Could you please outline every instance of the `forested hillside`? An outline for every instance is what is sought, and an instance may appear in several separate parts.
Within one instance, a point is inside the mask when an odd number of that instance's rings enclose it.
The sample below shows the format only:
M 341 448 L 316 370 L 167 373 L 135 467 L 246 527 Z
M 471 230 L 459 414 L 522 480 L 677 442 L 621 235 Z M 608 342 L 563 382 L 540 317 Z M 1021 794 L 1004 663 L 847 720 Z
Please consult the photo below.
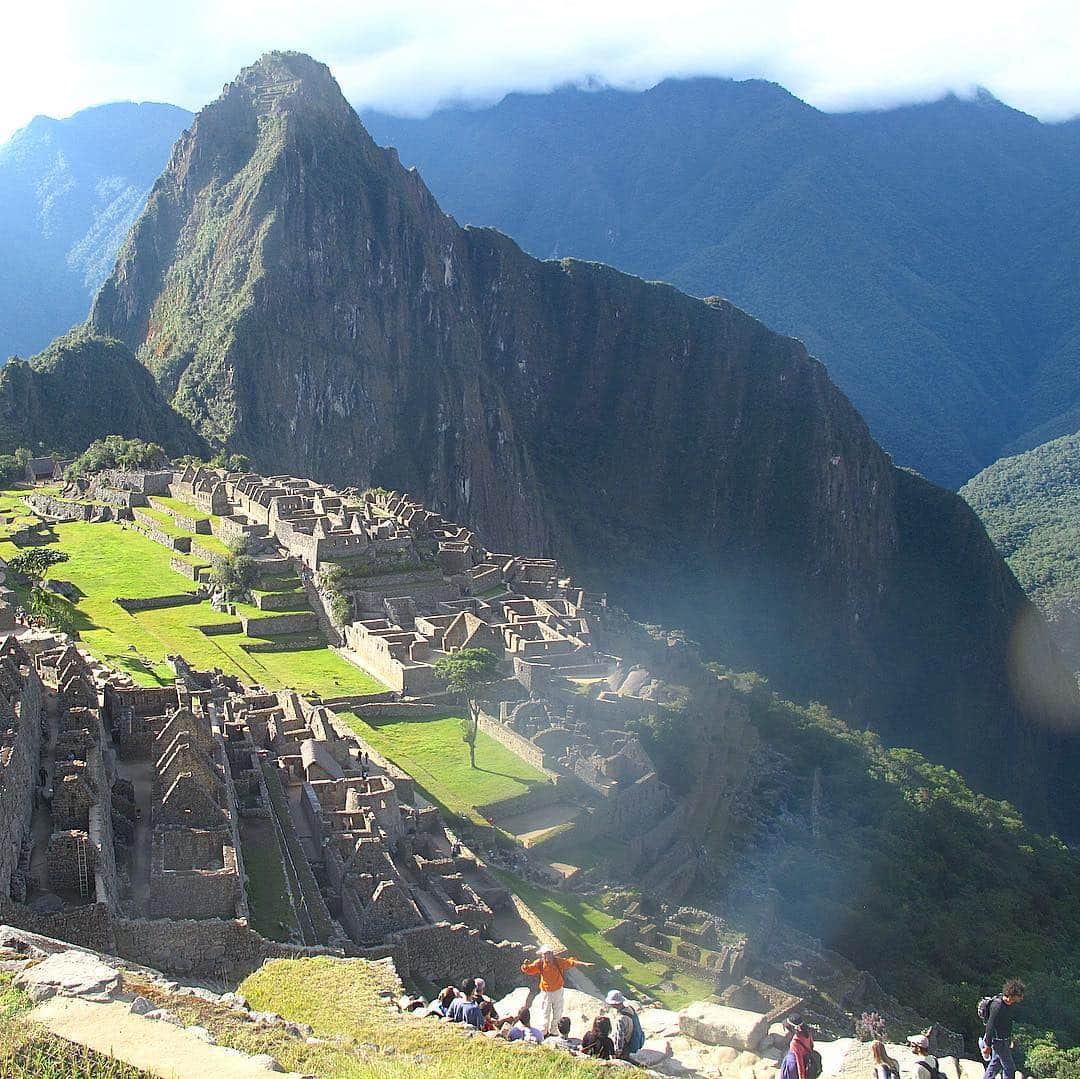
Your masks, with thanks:
M 995 543 L 1025 589 L 1045 615 L 1060 646 L 1075 671 L 1080 672 L 1080 432 L 1051 441 L 1025 453 L 1000 460 L 969 481 L 959 492 L 980 515 Z

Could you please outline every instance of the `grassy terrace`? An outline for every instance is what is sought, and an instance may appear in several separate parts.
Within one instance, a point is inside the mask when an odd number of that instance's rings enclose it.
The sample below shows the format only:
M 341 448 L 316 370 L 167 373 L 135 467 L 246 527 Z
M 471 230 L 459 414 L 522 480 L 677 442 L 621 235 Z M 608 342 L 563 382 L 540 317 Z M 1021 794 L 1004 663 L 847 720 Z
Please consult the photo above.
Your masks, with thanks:
M 207 520 L 211 522 L 212 526 L 216 526 L 220 520 L 220 516 L 202 511 L 196 507 L 172 496 L 158 495 L 150 496 L 155 504 L 170 509 L 195 520 Z
M 603 937 L 602 932 L 618 920 L 571 892 L 554 892 L 538 887 L 504 871 L 494 870 L 497 876 L 535 912 L 558 936 L 572 955 L 603 968 L 603 976 L 587 971 L 594 980 L 608 988 L 617 987 L 634 995 L 645 992 L 662 1000 L 667 1008 L 680 1009 L 692 1001 L 705 999 L 715 993 L 715 985 L 709 981 L 676 971 L 667 979 L 662 978 L 666 967 L 660 962 L 643 962 Z M 612 973 L 617 964 L 625 968 L 621 974 Z M 655 988 L 662 981 L 666 989 Z
M 138 532 L 111 524 L 68 523 L 55 526 L 59 546 L 71 559 L 56 568 L 54 577 L 72 582 L 81 594 L 75 606 L 76 626 L 85 645 L 100 658 L 130 672 L 143 685 L 171 683 L 173 675 L 163 661 L 166 654 L 181 653 L 194 667 L 219 667 L 247 682 L 259 682 L 272 689 L 287 687 L 328 696 L 380 693 L 385 687 L 325 646 L 313 647 L 309 638 L 295 640 L 295 647 L 279 652 L 248 653 L 243 646 L 268 642 L 238 632 L 210 637 L 200 632 L 198 626 L 237 622 L 236 618 L 213 610 L 208 603 L 168 607 L 129 614 L 112 601 L 115 597 L 148 598 L 190 592 L 192 583 L 171 569 L 169 551 Z M 1 544 L 0 557 L 8 557 L 3 548 L 13 553 L 13 545 Z M 139 659 L 145 656 L 152 664 L 149 671 Z M 242 613 L 262 614 L 246 606 Z
M 463 719 L 458 713 L 420 720 L 389 720 L 370 724 L 351 713 L 341 713 L 357 734 L 411 775 L 429 798 L 448 812 L 480 824 L 487 823 L 481 812 L 486 805 L 524 793 L 532 787 L 548 782 L 545 775 L 494 739 L 481 732 L 477 740 L 475 769 L 470 766 L 468 747 L 463 737 Z

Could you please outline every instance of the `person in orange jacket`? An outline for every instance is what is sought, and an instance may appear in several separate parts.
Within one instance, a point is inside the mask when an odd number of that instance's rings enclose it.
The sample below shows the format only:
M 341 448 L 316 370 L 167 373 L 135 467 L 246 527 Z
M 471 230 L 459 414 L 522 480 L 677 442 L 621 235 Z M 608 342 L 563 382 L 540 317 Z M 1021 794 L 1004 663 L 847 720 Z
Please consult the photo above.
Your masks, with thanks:
M 571 957 L 556 957 L 550 944 L 538 948 L 538 959 L 522 963 L 521 971 L 528 975 L 539 975 L 539 992 L 537 1001 L 539 1009 L 539 1027 L 545 1037 L 556 1033 L 563 1010 L 564 971 L 573 967 L 590 967 L 594 965 Z

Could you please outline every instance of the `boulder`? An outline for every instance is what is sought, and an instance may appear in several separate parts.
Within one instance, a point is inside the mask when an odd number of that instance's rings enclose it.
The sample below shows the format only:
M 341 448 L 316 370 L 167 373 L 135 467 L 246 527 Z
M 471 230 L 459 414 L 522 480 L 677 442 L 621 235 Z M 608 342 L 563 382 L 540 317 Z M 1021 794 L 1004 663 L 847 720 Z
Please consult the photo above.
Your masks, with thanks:
M 257 1054 L 248 1058 L 253 1067 L 267 1071 L 279 1073 L 285 1071 L 274 1058 L 267 1054 Z
M 129 1009 L 130 1012 L 137 1015 L 144 1015 L 155 1010 L 155 1006 L 142 996 L 138 996 L 130 1002 Z
M 57 995 L 82 998 L 98 1002 L 107 1002 L 120 987 L 121 979 L 119 971 L 107 965 L 96 957 L 86 952 L 70 950 L 50 955 L 41 962 L 18 973 L 13 981 L 17 988 L 23 989 L 37 1003 Z
M 672 1055 L 672 1050 L 669 1042 L 665 1039 L 648 1039 L 640 1051 L 632 1055 L 635 1062 L 646 1068 L 655 1066 Z
M 743 1050 L 756 1048 L 766 1028 L 766 1014 L 704 1002 L 695 1002 L 679 1013 L 679 1027 L 683 1034 L 698 1041 L 711 1045 L 729 1046 Z

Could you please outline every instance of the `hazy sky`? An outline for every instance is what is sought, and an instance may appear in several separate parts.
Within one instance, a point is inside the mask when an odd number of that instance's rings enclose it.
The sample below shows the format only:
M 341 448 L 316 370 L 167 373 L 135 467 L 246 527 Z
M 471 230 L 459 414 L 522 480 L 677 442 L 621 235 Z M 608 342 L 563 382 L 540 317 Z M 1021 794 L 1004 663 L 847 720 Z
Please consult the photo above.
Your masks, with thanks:
M 922 100 L 983 85 L 1009 104 L 1048 120 L 1080 115 L 1080 4 L 1075 0 L 779 0 L 649 0 L 549 0 L 490 2 L 479 0 L 292 0 L 187 0 L 183 4 L 136 0 L 41 0 L 3 6 L 4 56 L 0 71 L 0 140 L 40 112 L 61 117 L 88 105 L 122 99 L 167 101 L 195 109 L 214 97 L 235 72 L 269 48 L 300 48 L 329 64 L 352 103 L 416 113 L 448 100 L 491 100 L 512 89 L 542 90 L 563 82 L 597 79 L 621 86 L 646 87 L 666 76 L 710 74 L 774 79 L 817 107 L 833 110 Z

